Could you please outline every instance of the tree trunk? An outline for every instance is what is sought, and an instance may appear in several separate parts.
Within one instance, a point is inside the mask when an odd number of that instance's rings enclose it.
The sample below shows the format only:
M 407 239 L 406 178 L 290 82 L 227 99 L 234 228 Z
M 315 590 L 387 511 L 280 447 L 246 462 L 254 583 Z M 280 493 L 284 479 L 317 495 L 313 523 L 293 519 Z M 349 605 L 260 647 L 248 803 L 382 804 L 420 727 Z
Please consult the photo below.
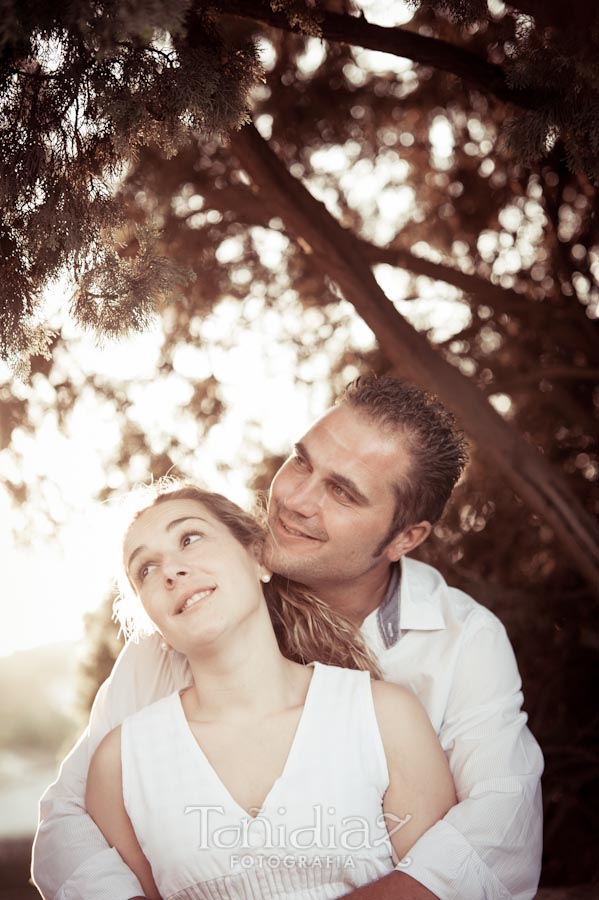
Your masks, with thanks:
M 274 215 L 280 216 L 322 272 L 334 280 L 348 300 L 373 331 L 381 348 L 391 363 L 441 399 L 456 415 L 463 427 L 524 502 L 549 525 L 578 570 L 595 588 L 599 589 L 599 568 L 597 564 L 598 529 L 572 493 L 561 472 L 553 466 L 492 408 L 483 393 L 435 351 L 426 338 L 417 332 L 397 311 L 378 285 L 362 253 L 358 239 L 342 227 L 289 171 L 253 126 L 245 126 L 231 138 L 232 150 L 253 182 L 254 188 Z

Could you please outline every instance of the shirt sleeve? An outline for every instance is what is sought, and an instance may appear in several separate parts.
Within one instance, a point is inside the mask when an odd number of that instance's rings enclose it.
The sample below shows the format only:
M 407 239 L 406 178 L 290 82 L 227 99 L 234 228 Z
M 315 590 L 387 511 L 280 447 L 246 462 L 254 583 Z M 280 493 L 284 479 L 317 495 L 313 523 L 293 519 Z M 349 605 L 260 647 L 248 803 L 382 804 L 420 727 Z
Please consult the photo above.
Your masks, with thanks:
M 543 769 L 543 758 L 539 747 L 526 725 L 527 717 L 522 710 L 521 682 L 512 648 L 502 624 L 487 610 L 481 609 L 474 616 L 470 628 L 465 629 L 453 679 L 445 717 L 439 737 L 448 758 L 456 789 L 458 804 L 439 822 L 423 835 L 397 867 L 421 883 L 441 900 L 529 900 L 535 896 L 541 869 L 542 837 L 542 812 L 540 780 Z
M 173 651 L 166 653 L 160 649 L 158 638 L 153 634 L 139 643 L 127 642 L 116 662 L 112 674 L 99 690 L 93 705 L 88 726 L 75 746 L 62 763 L 57 780 L 47 789 L 40 802 L 40 820 L 33 847 L 32 874 L 35 883 L 45 900 L 126 900 L 144 894 L 141 885 L 114 848 L 110 848 L 85 808 L 86 779 L 90 759 L 102 738 L 134 711 L 190 683 L 184 659 Z

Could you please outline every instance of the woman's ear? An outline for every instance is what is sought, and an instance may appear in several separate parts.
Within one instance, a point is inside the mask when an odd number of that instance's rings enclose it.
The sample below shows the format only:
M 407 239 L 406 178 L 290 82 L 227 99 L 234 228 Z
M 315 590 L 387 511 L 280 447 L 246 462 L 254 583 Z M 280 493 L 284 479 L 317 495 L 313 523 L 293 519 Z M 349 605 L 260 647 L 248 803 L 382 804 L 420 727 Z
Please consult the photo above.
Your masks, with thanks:
M 253 546 L 253 552 L 258 565 L 258 573 L 261 583 L 267 583 L 271 580 L 272 572 L 263 562 L 264 544 L 263 542 L 256 542 Z

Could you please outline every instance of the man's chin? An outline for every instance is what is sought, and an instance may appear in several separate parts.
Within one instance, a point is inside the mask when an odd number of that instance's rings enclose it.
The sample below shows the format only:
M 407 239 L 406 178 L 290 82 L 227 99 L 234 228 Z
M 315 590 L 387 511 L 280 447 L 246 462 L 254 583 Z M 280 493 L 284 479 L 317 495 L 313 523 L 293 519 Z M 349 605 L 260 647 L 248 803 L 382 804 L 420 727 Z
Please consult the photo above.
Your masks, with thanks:
M 308 577 L 312 567 L 310 560 L 305 557 L 298 557 L 291 554 L 272 541 L 272 539 L 267 539 L 264 549 L 263 558 L 265 565 L 272 571 L 282 576 L 298 581 L 303 582 L 306 577 Z

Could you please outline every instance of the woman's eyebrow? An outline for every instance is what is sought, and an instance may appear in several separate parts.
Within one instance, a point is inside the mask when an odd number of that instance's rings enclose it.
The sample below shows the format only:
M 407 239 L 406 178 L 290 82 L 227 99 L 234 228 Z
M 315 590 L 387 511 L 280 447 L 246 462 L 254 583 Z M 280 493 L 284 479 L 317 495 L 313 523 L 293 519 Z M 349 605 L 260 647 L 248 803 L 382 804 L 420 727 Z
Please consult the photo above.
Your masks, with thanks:
M 198 520 L 204 522 L 204 524 L 209 524 L 209 522 L 203 518 L 199 516 L 186 516 L 174 520 L 169 523 L 166 527 L 166 531 L 170 531 L 173 528 L 179 524 L 188 520 Z
M 140 545 L 131 553 L 126 566 L 126 572 L 130 574 L 131 565 L 135 557 L 140 554 L 143 550 L 147 549 L 145 545 Z
M 179 524 L 188 520 L 199 520 L 205 524 L 209 524 L 208 521 L 198 516 L 185 516 L 172 521 L 166 526 L 166 531 L 169 531 Z M 145 544 L 137 547 L 131 554 L 127 563 L 126 569 L 129 573 L 133 561 L 136 556 L 148 547 Z

